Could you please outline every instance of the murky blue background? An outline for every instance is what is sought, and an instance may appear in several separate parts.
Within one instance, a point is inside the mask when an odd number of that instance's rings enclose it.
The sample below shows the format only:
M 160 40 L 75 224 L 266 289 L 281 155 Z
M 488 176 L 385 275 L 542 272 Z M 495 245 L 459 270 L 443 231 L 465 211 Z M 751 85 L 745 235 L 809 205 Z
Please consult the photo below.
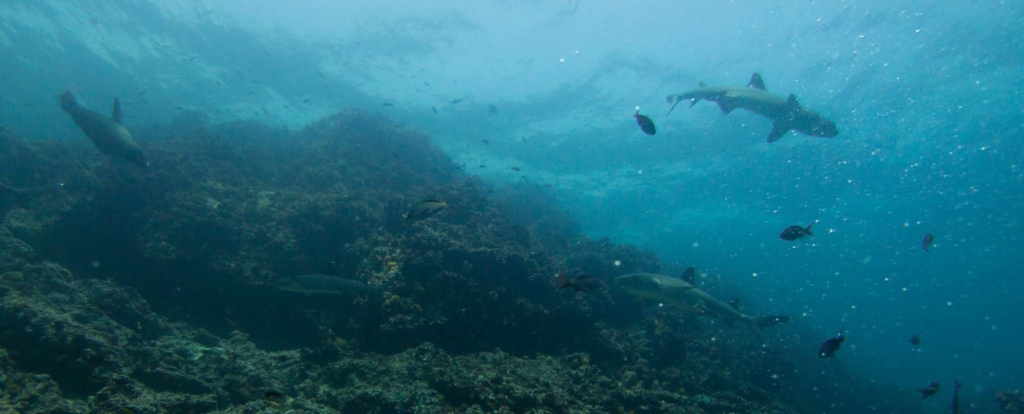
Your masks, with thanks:
M 493 182 L 525 180 L 549 185 L 589 235 L 652 249 L 670 263 L 698 265 L 706 277 L 721 278 L 751 300 L 748 306 L 784 311 L 829 337 L 845 324 L 849 340 L 837 359 L 880 383 L 916 389 L 933 380 L 951 385 L 954 376 L 967 384 L 964 393 L 987 401 L 995 390 L 1020 387 L 1024 368 L 1018 344 L 1024 342 L 1021 217 L 1024 200 L 1024 97 L 1024 7 L 1013 1 L 825 1 L 723 2 L 542 0 L 469 2 L 307 1 L 285 7 L 278 1 L 103 1 L 7 0 L 0 7 L 0 123 L 31 139 L 84 140 L 55 101 L 64 88 L 75 91 L 84 105 L 105 113 L 113 96 L 121 97 L 127 126 L 165 124 L 183 109 L 200 109 L 216 120 L 255 119 L 296 128 L 345 106 L 371 107 L 427 133 L 468 171 Z M 725 117 L 711 102 L 666 114 L 665 96 L 695 87 L 698 81 L 721 85 L 744 85 L 754 70 L 761 73 L 770 92 L 797 95 L 803 104 L 835 120 L 842 134 L 830 140 L 790 134 L 772 146 L 764 142 L 772 123 L 742 110 Z M 815 237 L 792 244 L 777 239 L 785 226 L 815 222 Z M 631 117 L 635 105 L 658 124 L 657 136 L 642 135 Z M 925 232 L 937 236 L 930 254 L 920 247 Z M 924 340 L 916 352 L 907 341 L 915 332 Z

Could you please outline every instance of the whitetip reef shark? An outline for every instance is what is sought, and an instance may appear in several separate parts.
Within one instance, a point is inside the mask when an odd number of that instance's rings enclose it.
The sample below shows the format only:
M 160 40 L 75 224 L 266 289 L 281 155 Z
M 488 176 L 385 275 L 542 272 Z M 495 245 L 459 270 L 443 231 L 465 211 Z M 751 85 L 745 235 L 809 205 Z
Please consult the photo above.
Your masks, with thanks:
M 776 325 L 788 321 L 790 317 L 781 315 L 762 317 L 753 317 L 740 312 L 738 308 L 738 299 L 728 303 L 720 301 L 693 285 L 696 268 L 691 265 L 681 277 L 677 278 L 659 274 L 649 273 L 633 273 L 614 278 L 615 283 L 632 295 L 681 308 L 697 305 L 702 305 L 709 313 L 717 316 L 729 323 L 738 322 L 762 328 Z
M 672 106 L 668 113 L 672 111 L 679 102 L 689 99 L 691 107 L 701 100 L 713 101 L 718 104 L 723 114 L 727 115 L 736 109 L 745 109 L 772 120 L 775 124 L 767 139 L 768 143 L 776 142 L 791 130 L 811 136 L 829 138 L 837 136 L 839 132 L 836 125 L 822 115 L 800 105 L 795 95 L 790 94 L 788 98 L 773 94 L 766 90 L 763 79 L 758 73 L 754 73 L 746 87 L 734 86 L 707 86 L 702 82 L 698 83 L 698 88 L 678 94 L 668 96 L 667 100 Z

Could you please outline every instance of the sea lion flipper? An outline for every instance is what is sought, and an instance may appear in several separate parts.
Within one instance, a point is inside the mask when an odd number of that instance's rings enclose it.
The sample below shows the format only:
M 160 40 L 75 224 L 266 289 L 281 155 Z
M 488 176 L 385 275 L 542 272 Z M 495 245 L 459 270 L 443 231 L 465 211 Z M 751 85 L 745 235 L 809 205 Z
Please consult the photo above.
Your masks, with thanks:
M 113 107 L 112 120 L 120 125 L 122 122 L 122 113 L 118 97 L 115 97 Z

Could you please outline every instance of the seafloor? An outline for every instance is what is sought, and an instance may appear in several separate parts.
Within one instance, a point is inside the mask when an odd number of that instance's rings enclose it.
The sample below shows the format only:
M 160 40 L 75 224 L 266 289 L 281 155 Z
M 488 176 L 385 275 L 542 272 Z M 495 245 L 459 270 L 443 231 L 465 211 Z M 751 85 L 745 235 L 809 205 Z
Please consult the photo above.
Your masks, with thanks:
M 466 174 L 421 133 L 372 114 L 347 110 L 294 132 L 254 122 L 211 124 L 202 113 L 185 113 L 170 125 L 132 128 L 152 164 L 148 171 L 100 154 L 82 135 L 28 143 L 9 130 L 0 130 L 0 180 L 20 190 L 0 194 L 0 411 L 31 413 L 283 412 L 302 413 L 358 412 L 379 413 L 500 412 L 837 413 L 920 413 L 911 391 L 886 389 L 854 375 L 839 364 L 829 364 L 827 377 L 818 367 L 800 367 L 791 354 L 809 350 L 787 348 L 787 338 L 815 335 L 795 323 L 763 333 L 748 327 L 730 327 L 692 311 L 646 306 L 614 288 L 590 294 L 555 289 L 555 273 L 588 274 L 604 281 L 629 272 L 673 272 L 648 252 L 584 236 L 575 222 L 557 208 L 548 189 L 525 182 L 494 188 Z M 337 275 L 384 287 L 384 295 L 307 296 L 270 289 L 262 285 L 275 278 L 309 273 Z M 434 218 L 409 224 L 402 217 L 411 205 L 428 198 L 443 198 L 451 207 Z M 283 399 L 263 398 L 271 388 L 285 394 Z

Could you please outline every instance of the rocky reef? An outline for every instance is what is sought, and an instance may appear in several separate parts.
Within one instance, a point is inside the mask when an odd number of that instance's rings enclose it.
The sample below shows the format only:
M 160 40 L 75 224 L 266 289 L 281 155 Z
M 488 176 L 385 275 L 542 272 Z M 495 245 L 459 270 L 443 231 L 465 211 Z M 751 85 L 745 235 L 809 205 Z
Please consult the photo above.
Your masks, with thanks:
M 652 253 L 584 236 L 543 187 L 523 183 L 496 189 L 465 173 L 421 133 L 364 111 L 343 111 L 295 132 L 246 121 L 212 125 L 201 113 L 184 113 L 171 125 L 132 128 L 153 166 L 148 171 L 101 155 L 80 137 L 29 143 L 8 130 L 0 130 L 0 179 L 11 189 L 0 194 L 0 365 L 0 407 L 23 412 L 263 412 L 268 409 L 296 412 L 646 412 L 733 413 L 859 412 L 860 407 L 837 408 L 827 395 L 804 395 L 797 391 L 814 386 L 786 356 L 784 326 L 771 333 L 722 324 L 693 312 L 647 305 L 612 287 L 587 294 L 555 289 L 558 274 L 587 274 L 609 283 L 612 277 L 631 272 L 670 272 Z M 311 273 L 336 275 L 381 287 L 382 293 L 308 297 L 265 287 L 274 278 Z M 430 197 L 444 199 L 450 208 L 432 219 L 410 223 L 403 216 L 413 204 Z M 899 399 L 873 397 L 877 412 L 918 412 Z M 853 377 L 835 388 L 864 390 Z

